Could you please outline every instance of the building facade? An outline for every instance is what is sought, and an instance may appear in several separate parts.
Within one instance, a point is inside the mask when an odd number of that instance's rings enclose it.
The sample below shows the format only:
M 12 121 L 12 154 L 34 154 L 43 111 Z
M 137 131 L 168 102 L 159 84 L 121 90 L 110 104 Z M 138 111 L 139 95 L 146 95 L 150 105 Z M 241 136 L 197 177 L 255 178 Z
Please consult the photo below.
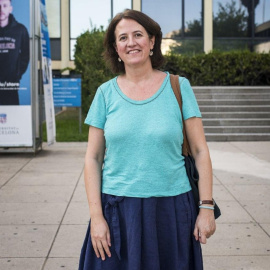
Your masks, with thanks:
M 74 68 L 73 55 L 77 37 L 85 31 L 101 27 L 105 30 L 112 17 L 119 12 L 127 8 L 142 11 L 151 17 L 159 23 L 162 29 L 163 37 L 162 49 L 165 54 L 171 50 L 183 54 L 207 53 L 214 49 L 223 51 L 248 49 L 263 52 L 269 52 L 270 48 L 270 0 L 166 0 L 78 0 L 46 0 L 50 37 L 51 42 L 52 64 L 54 72 L 58 72 L 68 67 Z

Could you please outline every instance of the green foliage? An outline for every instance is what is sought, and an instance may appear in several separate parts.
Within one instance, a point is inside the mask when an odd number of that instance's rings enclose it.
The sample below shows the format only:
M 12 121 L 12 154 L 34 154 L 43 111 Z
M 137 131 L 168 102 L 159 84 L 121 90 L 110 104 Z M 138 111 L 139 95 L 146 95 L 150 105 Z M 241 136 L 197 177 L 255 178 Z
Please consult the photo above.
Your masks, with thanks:
M 201 86 L 205 85 L 208 86 L 243 86 L 266 85 L 270 85 L 270 53 L 262 54 L 246 51 L 222 52 L 215 51 L 208 54 L 201 54 L 190 57 L 190 56 L 171 54 L 166 56 L 166 63 L 162 69 L 171 72 L 169 73 L 177 74 L 186 77 L 191 81 L 192 85 Z
M 190 56 L 194 56 L 192 55 L 203 53 L 203 40 L 199 39 L 200 40 L 194 39 L 185 39 L 178 43 L 181 45 L 174 45 L 170 47 L 171 53 L 180 54 Z
M 56 141 L 59 142 L 78 142 L 82 141 L 83 142 L 87 141 L 89 126 L 82 123 L 81 128 L 81 134 L 79 131 L 79 113 L 78 108 L 69 108 L 69 109 L 61 112 L 60 114 L 56 115 Z M 46 125 L 46 121 L 42 124 L 43 132 L 43 141 L 47 141 Z M 84 120 L 85 116 L 84 114 L 82 117 L 82 121 Z
M 91 32 L 87 31 L 77 38 L 77 42 L 75 48 L 75 59 L 76 73 L 82 74 L 82 109 L 85 114 L 88 110 L 90 105 L 95 95 L 97 88 L 104 82 L 113 77 L 113 75 L 109 69 L 106 66 L 102 56 L 103 50 L 103 46 L 104 32 L 102 28 L 100 29 L 93 29 Z
M 245 11 L 241 7 L 237 8 L 236 6 L 236 2 L 232 0 L 231 3 L 227 3 L 223 6 L 221 2 L 217 3 L 219 4 L 219 9 L 217 14 L 213 19 L 213 27 L 214 37 L 246 37 L 247 35 L 247 22 L 248 18 L 245 13 Z

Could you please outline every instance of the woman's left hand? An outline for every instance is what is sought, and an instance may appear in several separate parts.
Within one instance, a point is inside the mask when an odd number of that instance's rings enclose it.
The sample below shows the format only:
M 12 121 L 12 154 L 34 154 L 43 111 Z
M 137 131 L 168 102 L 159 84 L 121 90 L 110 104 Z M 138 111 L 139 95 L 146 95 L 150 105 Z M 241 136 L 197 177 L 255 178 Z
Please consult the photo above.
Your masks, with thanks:
M 216 225 L 215 221 L 214 212 L 213 210 L 205 209 L 200 209 L 200 211 L 196 221 L 194 232 L 195 239 L 198 241 L 199 240 L 201 244 L 206 244 L 208 238 L 212 235 L 213 235 L 216 229 Z

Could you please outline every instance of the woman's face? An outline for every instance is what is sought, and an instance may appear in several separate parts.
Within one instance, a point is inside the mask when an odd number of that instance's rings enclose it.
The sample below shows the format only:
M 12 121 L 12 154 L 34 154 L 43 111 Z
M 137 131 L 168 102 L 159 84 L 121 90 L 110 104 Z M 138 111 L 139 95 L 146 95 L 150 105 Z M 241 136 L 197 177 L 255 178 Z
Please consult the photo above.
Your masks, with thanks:
M 149 54 L 151 49 L 153 49 L 154 45 L 155 37 L 149 38 L 148 34 L 143 26 L 131 19 L 122 19 L 117 25 L 115 31 L 115 39 L 116 41 L 115 48 L 119 56 L 126 66 L 138 66 L 143 65 L 149 61 L 151 62 Z

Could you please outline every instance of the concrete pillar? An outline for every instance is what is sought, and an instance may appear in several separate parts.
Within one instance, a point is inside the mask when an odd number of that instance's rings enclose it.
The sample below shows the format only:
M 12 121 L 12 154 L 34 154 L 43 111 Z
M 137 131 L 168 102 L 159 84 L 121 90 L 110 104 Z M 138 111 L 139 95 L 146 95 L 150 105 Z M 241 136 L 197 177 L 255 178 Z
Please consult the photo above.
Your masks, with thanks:
M 204 42 L 204 52 L 207 53 L 208 53 L 213 50 L 213 0 L 204 0 L 204 38 L 203 36 Z
M 132 0 L 132 4 L 133 10 L 141 11 L 141 7 L 142 9 L 141 4 L 141 0 Z
M 69 25 L 70 19 L 69 4 L 69 0 L 61 0 L 61 69 L 62 69 L 69 66 L 69 56 L 70 54 L 69 49 L 70 43 L 70 39 L 69 34 L 70 36 Z

